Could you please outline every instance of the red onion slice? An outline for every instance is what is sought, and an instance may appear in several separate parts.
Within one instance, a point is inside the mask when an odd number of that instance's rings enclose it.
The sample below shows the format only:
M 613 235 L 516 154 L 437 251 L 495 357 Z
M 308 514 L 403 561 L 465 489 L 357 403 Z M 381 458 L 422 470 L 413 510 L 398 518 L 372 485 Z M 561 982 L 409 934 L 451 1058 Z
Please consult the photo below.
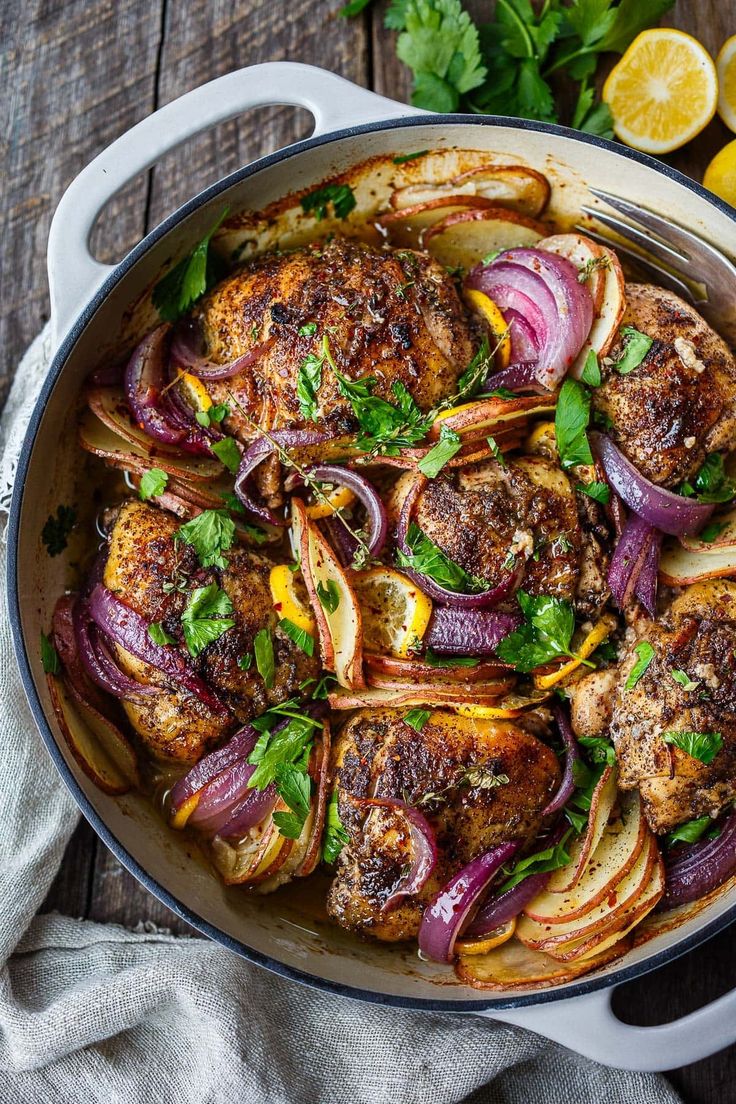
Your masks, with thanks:
M 563 808 L 567 803 L 575 790 L 574 769 L 575 762 L 579 759 L 579 749 L 577 741 L 572 730 L 568 715 L 564 707 L 558 702 L 554 702 L 552 711 L 566 751 L 565 766 L 560 785 L 556 794 L 543 810 L 542 817 L 547 817 Z
M 591 445 L 601 460 L 607 478 L 613 488 L 628 507 L 651 526 L 667 534 L 678 536 L 695 534 L 708 521 L 715 508 L 715 504 L 696 502 L 654 484 L 647 480 L 624 455 L 610 437 L 593 431 L 589 436 Z
M 424 640 L 425 644 L 439 655 L 456 655 L 491 656 L 500 642 L 522 624 L 522 616 L 518 613 L 504 613 L 495 611 L 455 609 L 449 607 L 435 606 Z
M 509 334 L 511 342 L 511 363 L 515 365 L 526 362 L 536 362 L 539 356 L 540 344 L 536 333 L 531 325 L 523 315 L 513 308 L 509 307 L 503 313 L 509 328 Z
M 547 340 L 550 322 L 556 326 L 556 308 L 553 296 L 540 276 L 517 266 L 497 263 L 500 257 L 488 265 L 478 265 L 466 276 L 465 287 L 482 291 L 494 302 L 506 318 L 506 311 L 514 311 L 516 315 L 523 318 L 534 336 L 534 340 L 538 350 L 544 347 Z
M 401 570 L 414 581 L 419 588 L 436 602 L 460 609 L 471 610 L 488 609 L 496 605 L 514 591 L 519 584 L 524 570 L 524 563 L 520 562 L 502 580 L 496 587 L 475 594 L 456 592 L 443 587 L 431 578 L 409 567 L 402 566 Z M 425 477 L 417 477 L 409 489 L 402 504 L 396 527 L 396 540 L 397 546 L 405 556 L 411 556 L 412 552 L 407 542 L 407 536 L 412 513 L 419 497 L 428 482 Z
M 348 487 L 362 503 L 366 511 L 369 524 L 369 532 L 366 542 L 372 554 L 379 555 L 385 546 L 388 530 L 386 509 L 375 488 L 365 477 L 351 470 L 338 465 L 315 465 L 309 469 L 309 475 L 318 481 L 331 482 Z
M 515 854 L 518 848 L 518 842 L 506 842 L 475 858 L 445 884 L 428 904 L 423 914 L 418 936 L 419 949 L 427 958 L 440 962 L 451 962 L 454 956 L 455 942 L 479 899 L 497 874 L 503 864 Z
M 662 538 L 662 534 L 653 529 L 648 549 L 636 581 L 635 594 L 650 616 L 654 619 L 656 615 L 656 604 L 658 584 L 658 575 Z
M 666 863 L 665 893 L 658 905 L 659 910 L 672 908 L 689 903 L 702 897 L 726 881 L 736 870 L 736 812 L 732 812 L 725 820 L 719 835 L 716 839 L 697 842 L 684 848 L 676 857 Z
M 607 579 L 613 597 L 621 610 L 626 608 L 635 592 L 641 571 L 647 559 L 655 531 L 648 523 L 634 514 L 630 513 L 610 561 Z
M 251 443 L 243 455 L 235 480 L 234 489 L 235 493 L 247 511 L 258 520 L 277 527 L 284 528 L 289 524 L 288 520 L 275 514 L 270 508 L 253 496 L 252 475 L 255 470 L 275 449 L 277 445 L 284 449 L 306 447 L 324 443 L 331 438 L 322 431 L 313 430 L 283 429 L 270 432 L 271 440 L 261 435 Z
M 390 797 L 374 797 L 363 799 L 357 799 L 360 805 L 385 808 L 398 811 L 407 824 L 412 847 L 412 859 L 410 867 L 402 874 L 401 878 L 382 906 L 382 912 L 388 912 L 407 897 L 415 895 L 420 892 L 433 872 L 436 865 L 438 854 L 434 830 L 425 816 L 417 809 L 401 799 Z
M 202 346 L 201 326 L 194 320 L 190 319 L 178 326 L 174 333 L 171 348 L 171 360 L 173 365 L 204 381 L 212 381 L 229 379 L 246 370 L 254 364 L 274 345 L 275 337 L 270 337 L 265 341 L 254 346 L 248 352 L 233 360 L 224 364 L 219 364 L 208 359 L 202 353 L 197 351 L 197 345 Z
M 515 363 L 506 368 L 487 376 L 484 386 L 485 390 L 491 391 L 502 388 L 512 391 L 520 391 L 529 390 L 539 394 L 549 395 L 549 390 L 538 382 L 536 376 L 537 366 L 535 361 L 528 363 Z
M 142 696 L 161 695 L 161 688 L 139 683 L 122 671 L 100 637 L 97 627 L 91 621 L 86 605 L 78 599 L 73 608 L 73 620 L 78 654 L 87 673 L 93 682 L 108 693 L 117 698 L 126 700 Z
M 222 772 L 239 760 L 247 759 L 256 743 L 259 734 L 250 725 L 246 725 L 235 733 L 226 744 L 203 757 L 172 788 L 170 797 L 172 813 L 176 814 L 187 801 L 211 782 Z
M 115 643 L 142 661 L 151 665 L 169 678 L 176 684 L 194 695 L 213 712 L 221 716 L 228 716 L 228 711 L 204 682 L 192 669 L 182 654 L 173 646 L 156 644 L 149 635 L 147 622 L 134 610 L 122 602 L 102 584 L 98 584 L 91 593 L 89 601 L 90 616 L 101 631 Z
M 349 566 L 354 562 L 355 554 L 359 547 L 357 541 L 341 522 L 335 516 L 317 520 L 317 526 L 323 534 L 343 567 Z

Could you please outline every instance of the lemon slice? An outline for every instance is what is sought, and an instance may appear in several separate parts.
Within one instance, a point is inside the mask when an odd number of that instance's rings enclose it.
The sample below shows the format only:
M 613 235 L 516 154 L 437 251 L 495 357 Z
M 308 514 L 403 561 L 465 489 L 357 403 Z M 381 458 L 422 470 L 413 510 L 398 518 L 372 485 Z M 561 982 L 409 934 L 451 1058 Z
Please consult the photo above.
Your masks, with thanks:
M 598 646 L 604 642 L 616 627 L 617 623 L 615 617 L 604 615 L 585 638 L 577 650 L 577 658 L 572 659 L 551 673 L 534 677 L 534 684 L 537 689 L 544 690 L 552 687 L 572 673 L 581 666 L 583 660 L 588 659 Z
M 380 654 L 388 654 L 407 659 L 424 636 L 432 614 L 432 602 L 406 575 L 387 567 L 375 567 L 354 574 L 353 583 L 362 612 L 364 650 Z
M 733 35 L 725 42 L 716 59 L 716 66 L 719 89 L 719 95 L 717 109 L 722 120 L 728 128 L 736 133 L 736 35 Z
M 712 192 L 733 206 L 736 206 L 736 140 L 733 140 L 717 153 L 706 169 L 703 180 L 703 185 Z
M 286 618 L 299 628 L 314 636 L 316 632 L 316 625 L 308 606 L 299 595 L 296 584 L 296 576 L 288 564 L 274 566 L 270 571 L 269 582 L 274 608 L 280 618 Z
M 196 412 L 208 410 L 213 404 L 204 384 L 198 378 L 191 374 L 186 372 L 181 374 L 178 380 L 178 386 L 184 398 L 192 407 Z
M 321 519 L 333 515 L 338 509 L 349 506 L 355 501 L 355 493 L 345 486 L 335 487 L 328 492 L 324 491 L 327 502 L 318 501 L 306 507 L 307 516 L 311 519 Z
M 602 97 L 612 111 L 615 135 L 631 147 L 654 154 L 667 153 L 682 146 L 700 132 L 712 119 L 718 102 L 718 83 L 715 64 L 701 43 L 684 32 L 667 28 L 656 28 L 639 33 L 604 83 Z
M 468 955 L 475 954 L 483 954 L 501 945 L 513 936 L 516 928 L 517 918 L 513 918 L 503 925 L 489 932 L 484 936 L 473 939 L 458 939 L 455 944 L 455 949 L 458 954 Z
M 511 355 L 511 341 L 509 327 L 501 311 L 495 302 L 486 294 L 478 290 L 468 289 L 465 293 L 465 297 L 470 306 L 484 318 L 491 331 L 491 347 L 495 347 L 494 360 L 495 366 L 499 370 L 509 366 Z

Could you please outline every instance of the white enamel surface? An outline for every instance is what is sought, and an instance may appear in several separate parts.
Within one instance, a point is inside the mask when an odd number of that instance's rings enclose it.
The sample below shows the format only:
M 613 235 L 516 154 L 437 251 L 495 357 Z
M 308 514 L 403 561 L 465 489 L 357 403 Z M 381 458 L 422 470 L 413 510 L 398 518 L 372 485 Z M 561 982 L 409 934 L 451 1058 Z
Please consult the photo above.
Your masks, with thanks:
M 22 628 L 37 690 L 68 767 L 97 814 L 132 858 L 166 891 L 204 921 L 256 951 L 307 975 L 381 996 L 420 1001 L 461 1002 L 495 1010 L 519 996 L 478 992 L 459 985 L 450 969 L 420 962 L 413 950 L 363 944 L 336 928 L 324 929 L 307 915 L 296 896 L 289 905 L 281 895 L 255 899 L 236 889 L 228 890 L 189 852 L 182 836 L 168 831 L 146 803 L 133 795 L 117 801 L 99 793 L 80 771 L 63 744 L 52 713 L 35 643 L 48 625 L 55 598 L 70 581 L 63 559 L 39 558 L 38 532 L 53 507 L 74 497 L 74 479 L 79 467 L 75 436 L 75 404 L 82 379 L 126 333 L 127 342 L 149 322 L 144 310 L 131 322 L 125 311 L 143 294 L 172 256 L 181 256 L 205 234 L 226 203 L 232 212 L 259 209 L 290 191 L 309 186 L 372 155 L 451 146 L 479 149 L 547 173 L 553 185 L 551 214 L 564 224 L 576 221 L 582 202 L 594 205 L 586 183 L 653 206 L 717 244 L 735 246 L 732 219 L 682 185 L 614 151 L 590 146 L 568 136 L 520 130 L 510 126 L 428 122 L 344 137 L 264 167 L 198 208 L 141 257 L 94 313 L 69 354 L 63 372 L 47 402 L 33 448 L 21 510 L 18 555 Z M 98 158 L 72 186 L 55 217 L 49 260 L 58 333 L 63 333 L 105 275 L 87 253 L 89 232 L 99 209 L 129 177 L 190 134 L 253 105 L 269 102 L 294 103 L 309 107 L 321 128 L 412 112 L 309 67 L 268 65 L 233 74 L 189 95 L 143 123 Z M 736 1015 L 726 1013 L 736 1001 L 729 996 L 675 1026 L 645 1029 L 627 1028 L 613 1018 L 605 992 L 498 1014 L 499 1018 L 525 1025 L 605 1062 L 639 1068 L 666 1068 L 699 1058 L 736 1039 Z M 597 975 L 606 979 L 678 944 L 734 906 L 732 892 L 675 931 L 660 936 Z

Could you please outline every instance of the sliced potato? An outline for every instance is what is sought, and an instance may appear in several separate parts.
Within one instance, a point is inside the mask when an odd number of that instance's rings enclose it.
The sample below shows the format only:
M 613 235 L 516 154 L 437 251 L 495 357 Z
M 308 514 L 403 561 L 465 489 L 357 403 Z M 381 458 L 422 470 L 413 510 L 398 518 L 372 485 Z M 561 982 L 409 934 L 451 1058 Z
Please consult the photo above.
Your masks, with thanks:
M 385 655 L 364 653 L 364 662 L 366 669 L 374 671 L 378 674 L 406 682 L 410 681 L 414 684 L 424 682 L 435 685 L 448 683 L 453 685 L 459 682 L 467 684 L 483 682 L 508 675 L 509 667 L 497 660 L 480 660 L 475 667 L 462 667 L 452 666 L 450 656 L 446 667 L 427 663 L 421 659 L 401 658 Z
M 351 690 L 365 686 L 362 669 L 362 618 L 359 604 L 344 570 L 332 549 L 315 525 L 308 517 L 303 502 L 295 496 L 292 500 L 292 523 L 295 548 L 299 550 L 302 573 L 319 632 L 323 664 L 326 669 L 335 673 L 340 686 Z M 340 600 L 335 610 L 327 611 L 319 598 L 318 587 L 327 587 L 330 581 L 337 586 Z
M 713 521 L 718 523 L 721 528 L 712 542 L 703 541 L 696 536 L 689 536 L 685 535 L 678 538 L 681 544 L 690 552 L 708 555 L 732 551 L 736 554 L 736 509 L 726 513 L 714 516 Z
M 502 207 L 492 207 L 483 209 L 462 211 L 449 215 L 424 233 L 424 246 L 440 263 L 451 268 L 470 269 L 490 253 L 515 248 L 533 246 L 547 234 L 547 228 L 543 223 Z
M 549 201 L 550 187 L 547 178 L 535 170 L 522 166 L 485 165 L 471 168 L 450 180 L 436 183 L 423 183 L 411 185 L 395 190 L 390 199 L 391 206 L 399 210 L 448 195 L 469 197 L 473 196 L 484 197 L 494 204 L 511 209 L 528 216 L 536 217 L 543 211 Z
M 100 741 L 98 732 L 109 736 L 108 729 L 115 727 L 89 706 L 86 710 L 87 717 L 94 713 L 97 732 L 91 729 L 69 687 L 63 679 L 47 674 L 47 680 L 54 710 L 66 741 L 76 761 L 88 777 L 104 792 L 111 795 L 120 795 L 129 791 L 138 781 L 135 757 L 132 748 L 128 745 L 129 756 L 121 749 L 125 738 L 119 731 L 116 738 L 110 737 L 110 746 L 115 748 L 118 759 L 125 762 L 125 771 L 121 768 L 111 752 Z
M 438 440 L 443 424 L 461 435 L 486 437 L 489 430 L 501 426 L 551 411 L 556 407 L 556 395 L 550 393 L 549 399 L 545 396 L 528 396 L 515 399 L 492 398 L 463 404 L 445 411 L 438 416 L 428 433 L 428 440 Z
M 561 893 L 570 890 L 576 886 L 590 857 L 595 851 L 606 829 L 618 793 L 617 784 L 617 771 L 615 767 L 607 766 L 597 783 L 592 795 L 587 828 L 584 834 L 576 838 L 569 850 L 571 863 L 553 872 L 546 886 L 548 892 Z
M 663 581 L 671 586 L 681 586 L 717 578 L 730 578 L 736 576 L 736 546 L 728 546 L 714 552 L 693 552 L 684 547 L 677 541 L 673 539 L 665 542 L 660 559 L 659 572 Z
M 425 686 L 418 685 L 404 688 L 371 687 L 350 691 L 336 691 L 329 696 L 330 708 L 338 710 L 366 708 L 418 706 L 441 707 L 466 715 L 482 716 L 487 715 L 510 717 L 516 716 L 525 710 L 520 708 L 515 712 L 508 709 L 501 709 L 504 699 L 497 696 L 480 694 L 478 685 L 458 692 L 449 687 Z M 498 707 L 493 714 L 470 713 L 465 710 L 484 710 L 494 706 Z
M 609 963 L 624 954 L 628 947 L 627 942 L 623 940 L 599 955 L 579 961 L 562 963 L 544 953 L 526 947 L 516 939 L 512 939 L 483 955 L 460 956 L 455 968 L 459 980 L 475 988 L 497 990 L 539 989 L 562 984 Z
M 430 693 L 435 689 L 440 690 L 447 701 L 472 702 L 493 701 L 504 696 L 515 685 L 516 679 L 513 673 L 506 676 L 481 682 L 462 682 L 454 683 L 447 681 L 440 683 L 429 684 L 428 689 Z M 400 692 L 407 691 L 414 692 L 418 687 L 415 679 L 403 679 L 380 673 L 374 670 L 369 670 L 365 679 L 369 686 Z
M 571 375 L 579 379 L 591 348 L 599 358 L 607 355 L 616 339 L 626 306 L 625 281 L 619 260 L 613 251 L 600 246 L 608 257 L 608 266 L 599 270 L 603 275 L 603 294 L 600 307 L 596 310 L 588 337 L 570 371 Z
M 321 857 L 321 845 L 327 806 L 329 798 L 330 774 L 329 768 L 331 741 L 329 720 L 325 719 L 323 723 L 322 739 L 317 743 L 318 763 L 317 792 L 312 801 L 311 827 L 304 853 L 295 871 L 297 876 L 302 877 L 308 876 L 316 869 Z
M 104 459 L 110 464 L 123 470 L 132 470 L 141 473 L 154 465 L 171 474 L 193 483 L 214 482 L 223 476 L 223 468 L 220 462 L 158 450 L 154 442 L 141 433 L 139 442 L 132 440 L 132 432 L 126 438 L 118 429 L 98 418 L 94 412 L 87 410 L 82 414 L 79 424 L 79 441 L 82 448 Z
M 598 844 L 571 888 L 563 892 L 546 889 L 527 904 L 524 911 L 527 916 L 545 926 L 565 925 L 591 913 L 619 886 L 634 865 L 642 850 L 646 837 L 646 822 L 642 812 L 638 791 L 631 791 L 621 797 L 621 816 L 607 824 Z
M 467 196 L 445 195 L 390 212 L 379 219 L 377 224 L 390 236 L 392 246 L 417 250 L 423 247 L 424 235 L 430 228 L 450 215 L 470 210 L 492 209 L 493 205 L 490 200 L 472 195 Z

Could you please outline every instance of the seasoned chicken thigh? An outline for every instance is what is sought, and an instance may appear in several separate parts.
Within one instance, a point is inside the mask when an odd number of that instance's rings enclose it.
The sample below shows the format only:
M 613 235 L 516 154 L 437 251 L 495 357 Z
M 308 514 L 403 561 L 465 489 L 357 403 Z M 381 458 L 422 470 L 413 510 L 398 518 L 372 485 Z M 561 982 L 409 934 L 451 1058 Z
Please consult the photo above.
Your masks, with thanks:
M 610 432 L 617 444 L 645 477 L 658 484 L 671 487 L 695 474 L 709 452 L 732 448 L 736 435 L 736 362 L 727 345 L 693 308 L 669 291 L 650 285 L 627 284 L 627 305 L 622 326 L 630 326 L 655 339 L 643 361 L 628 374 L 620 374 L 614 364 L 627 340 L 625 336 L 611 351 L 612 364 L 604 365 L 604 382 L 593 391 L 593 408 L 612 421 Z
M 201 568 L 191 545 L 173 539 L 181 523 L 172 514 L 133 500 L 120 508 L 109 535 L 109 550 L 103 582 L 117 597 L 151 623 L 160 623 L 167 634 L 174 638 L 190 664 L 228 709 L 220 715 L 183 689 L 173 686 L 160 672 L 118 647 L 117 654 L 122 668 L 140 682 L 164 687 L 160 695 L 122 702 L 132 726 L 154 756 L 195 762 L 209 746 L 219 741 L 238 722 L 243 723 L 293 694 L 303 680 L 317 675 L 318 658 L 310 658 L 280 630 L 269 587 L 270 562 L 250 551 L 237 547 L 227 552 L 227 569 Z M 216 581 L 232 602 L 235 625 L 209 644 L 195 659 L 189 656 L 183 643 L 181 616 L 193 590 Z M 253 653 L 255 633 L 264 628 L 271 629 L 275 661 L 274 686 L 267 688 L 253 661 L 244 671 L 238 660 Z
M 554 752 L 534 736 L 510 723 L 466 718 L 435 710 L 419 733 L 406 723 L 400 710 L 362 711 L 349 719 L 335 745 L 340 818 L 350 837 L 338 860 L 337 872 L 328 895 L 328 914 L 342 926 L 391 942 L 416 936 L 424 905 L 451 875 L 477 855 L 505 840 L 529 841 L 537 834 L 543 809 L 559 784 L 559 766 Z M 383 911 L 386 900 L 401 879 L 412 857 L 405 819 L 394 809 L 367 804 L 365 798 L 396 797 L 420 808 L 435 828 L 439 857 L 434 872 L 419 896 L 402 900 L 396 907 Z
M 625 789 L 639 787 L 650 826 L 657 832 L 665 832 L 684 821 L 704 815 L 716 816 L 736 795 L 736 582 L 719 580 L 692 585 L 677 598 L 660 622 L 641 621 L 636 638 L 621 663 L 619 681 L 614 698 L 611 731 L 620 768 L 620 786 Z M 705 763 L 662 738 L 673 731 L 706 735 L 706 744 L 717 750 L 711 762 Z M 638 658 L 633 647 L 646 641 L 655 651 L 651 662 L 631 690 L 625 684 Z
M 267 347 L 254 365 L 233 378 L 207 385 L 214 402 L 230 402 L 232 410 L 226 428 L 246 441 L 254 436 L 253 427 L 229 399 L 231 392 L 250 417 L 262 427 L 306 425 L 297 390 L 300 367 L 308 356 L 319 353 L 325 334 L 336 369 L 350 379 L 373 376 L 377 380 L 374 395 L 395 402 L 391 387 L 395 381 L 404 384 L 422 409 L 427 410 L 454 391 L 459 376 L 473 357 L 473 343 L 470 327 L 452 281 L 446 270 L 429 256 L 409 251 L 379 250 L 356 241 L 338 238 L 284 254 L 269 254 L 245 266 L 217 286 L 195 310 L 195 320 L 200 323 L 210 359 L 225 363 L 266 342 Z M 349 402 L 339 392 L 337 378 L 328 360 L 324 361 L 317 390 L 318 426 L 339 433 L 356 429 Z

